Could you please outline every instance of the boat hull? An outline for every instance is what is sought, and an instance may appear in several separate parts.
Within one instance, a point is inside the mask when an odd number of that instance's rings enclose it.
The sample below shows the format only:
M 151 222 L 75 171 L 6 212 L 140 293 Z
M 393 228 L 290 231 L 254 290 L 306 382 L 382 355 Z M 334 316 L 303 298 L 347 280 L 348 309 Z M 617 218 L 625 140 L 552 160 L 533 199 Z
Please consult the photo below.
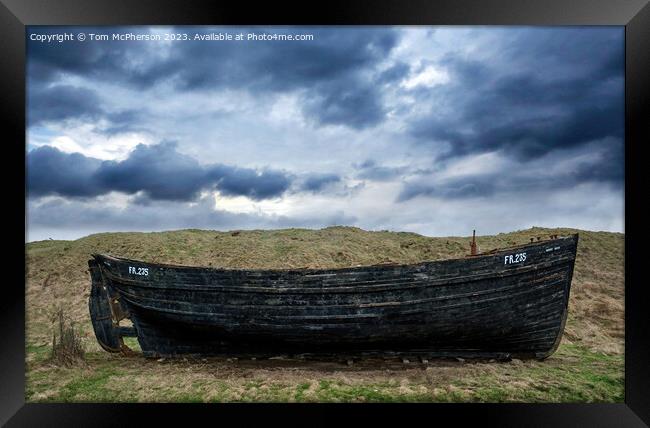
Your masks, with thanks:
M 310 269 L 288 270 L 233 270 L 162 265 L 98 255 L 89 261 L 95 296 L 91 296 L 91 314 L 97 337 L 104 349 L 116 351 L 122 348 L 121 336 L 128 335 L 118 322 L 129 317 L 144 354 L 150 356 L 243 354 L 261 356 L 281 353 L 322 354 L 417 352 L 440 356 L 546 358 L 557 348 L 566 321 L 578 236 L 573 236 L 540 242 L 487 254 L 460 259 L 391 266 L 372 266 L 325 270 Z M 105 317 L 108 312 L 113 315 L 109 324 Z

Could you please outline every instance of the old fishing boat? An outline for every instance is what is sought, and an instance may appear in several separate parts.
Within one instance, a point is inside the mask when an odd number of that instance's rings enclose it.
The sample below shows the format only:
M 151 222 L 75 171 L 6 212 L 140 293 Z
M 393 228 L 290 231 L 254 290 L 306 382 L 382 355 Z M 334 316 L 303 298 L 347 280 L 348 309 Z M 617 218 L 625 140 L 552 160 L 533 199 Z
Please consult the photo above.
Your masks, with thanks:
M 578 241 L 576 234 L 531 242 L 523 245 L 477 254 L 475 239 L 471 245 L 471 254 L 463 258 L 402 265 L 379 265 L 333 269 L 221 269 L 157 264 L 97 254 L 89 260 L 92 288 L 89 303 L 90 313 L 97 340 L 109 352 L 128 352 L 122 337 L 136 336 L 145 357 L 184 355 L 220 355 L 229 354 L 271 356 L 278 353 L 329 354 L 392 352 L 425 353 L 431 356 L 508 358 L 546 358 L 554 352 L 560 341 L 567 316 L 569 295 Z

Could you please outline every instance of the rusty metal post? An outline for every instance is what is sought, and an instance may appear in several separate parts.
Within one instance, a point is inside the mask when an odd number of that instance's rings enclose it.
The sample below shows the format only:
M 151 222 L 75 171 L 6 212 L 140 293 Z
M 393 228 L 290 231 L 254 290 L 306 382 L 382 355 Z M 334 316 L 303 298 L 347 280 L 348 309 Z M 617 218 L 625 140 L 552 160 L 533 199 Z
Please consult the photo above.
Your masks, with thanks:
M 471 255 L 476 255 L 477 253 L 477 249 L 475 239 L 475 230 L 473 230 L 473 235 L 472 240 L 470 244 L 471 251 Z

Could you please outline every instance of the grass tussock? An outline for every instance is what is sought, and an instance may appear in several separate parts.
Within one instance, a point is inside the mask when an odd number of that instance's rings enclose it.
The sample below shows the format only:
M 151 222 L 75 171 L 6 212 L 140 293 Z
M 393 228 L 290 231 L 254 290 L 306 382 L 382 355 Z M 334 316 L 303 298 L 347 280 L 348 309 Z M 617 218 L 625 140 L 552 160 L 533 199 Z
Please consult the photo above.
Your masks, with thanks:
M 64 314 L 63 310 L 59 309 L 56 314 L 54 323 L 55 327 L 53 335 L 51 361 L 56 364 L 70 367 L 78 364 L 84 361 L 85 353 L 84 347 L 81 336 L 75 328 L 74 323 L 69 320 Z

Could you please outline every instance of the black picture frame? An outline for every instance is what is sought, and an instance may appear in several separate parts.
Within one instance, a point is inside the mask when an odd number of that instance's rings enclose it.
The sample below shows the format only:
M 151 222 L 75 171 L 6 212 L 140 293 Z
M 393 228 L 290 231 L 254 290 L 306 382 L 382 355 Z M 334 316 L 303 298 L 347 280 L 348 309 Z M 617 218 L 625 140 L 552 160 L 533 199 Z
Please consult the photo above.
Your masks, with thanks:
M 643 165 L 642 146 L 650 141 L 648 119 L 650 36 L 650 7 L 647 0 L 604 0 L 554 1 L 486 0 L 427 1 L 423 0 L 333 1 L 316 3 L 232 2 L 207 3 L 197 0 L 178 2 L 167 0 L 27 0 L 0 0 L 0 74 L 2 116 L 5 120 L 4 136 L 5 160 L 12 159 L 2 170 L 6 199 L 4 216 L 7 220 L 5 240 L 7 251 L 3 259 L 3 291 L 0 298 L 0 316 L 3 335 L 0 350 L 0 424 L 11 426 L 95 426 L 132 425 L 136 419 L 152 422 L 156 419 L 188 421 L 204 419 L 211 424 L 236 415 L 240 423 L 254 415 L 268 422 L 286 411 L 281 421 L 292 419 L 322 423 L 333 417 L 367 414 L 404 423 L 410 420 L 440 421 L 440 417 L 453 418 L 453 424 L 474 421 L 484 425 L 509 426 L 644 426 L 650 423 L 649 329 L 645 326 L 648 289 L 643 276 L 643 253 L 645 238 L 642 221 L 645 216 L 641 201 L 644 193 L 642 178 Z M 625 404 L 478 404 L 382 406 L 356 405 L 187 405 L 105 404 L 25 404 L 25 294 L 20 282 L 20 267 L 26 268 L 24 254 L 15 247 L 24 247 L 24 236 L 20 234 L 21 224 L 25 225 L 25 188 L 18 185 L 24 179 L 25 131 L 25 26 L 46 24 L 55 25 L 254 24 L 431 25 L 625 25 L 626 65 L 625 107 L 626 111 L 625 172 Z

